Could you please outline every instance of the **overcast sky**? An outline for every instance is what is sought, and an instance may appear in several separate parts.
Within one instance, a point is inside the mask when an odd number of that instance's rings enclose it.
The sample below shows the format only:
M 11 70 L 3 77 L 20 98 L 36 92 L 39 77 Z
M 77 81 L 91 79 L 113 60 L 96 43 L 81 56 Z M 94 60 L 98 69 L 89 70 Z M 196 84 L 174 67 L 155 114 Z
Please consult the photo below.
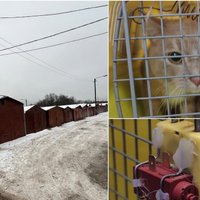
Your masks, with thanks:
M 43 98 L 47 94 L 52 93 L 73 96 L 78 100 L 94 99 L 93 78 L 107 74 L 107 34 L 80 41 L 59 46 L 41 50 L 29 52 L 34 58 L 25 53 L 4 56 L 0 56 L 0 66 L 1 70 L 0 77 L 0 94 L 10 96 L 16 99 L 27 99 L 29 104 L 34 103 Z M 6 40 L 15 45 L 63 31 L 74 27 L 100 19 L 108 16 L 107 7 L 100 8 L 61 15 L 46 17 L 15 19 L 0 19 L 0 49 L 11 46 Z M 0 16 L 10 16 L 29 15 L 59 12 L 107 4 L 107 1 L 68 1 L 64 2 L 54 1 L 34 1 L 30 1 L 26 2 L 22 1 L 9 2 L 0 2 Z M 107 20 L 106 20 L 54 37 L 27 45 L 5 51 L 0 51 L 0 55 L 10 52 L 35 48 L 81 38 L 108 31 Z M 107 99 L 107 77 L 98 79 L 97 84 L 97 95 L 98 99 Z M 65 73 L 58 72 L 57 67 Z M 48 64 L 48 65 L 36 59 L 40 59 Z

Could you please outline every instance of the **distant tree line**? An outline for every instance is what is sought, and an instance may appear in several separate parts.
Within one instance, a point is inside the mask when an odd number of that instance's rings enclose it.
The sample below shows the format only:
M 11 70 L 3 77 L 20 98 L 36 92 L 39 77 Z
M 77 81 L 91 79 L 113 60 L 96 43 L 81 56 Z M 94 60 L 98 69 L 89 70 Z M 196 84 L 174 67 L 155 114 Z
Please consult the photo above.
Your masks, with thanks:
M 77 102 L 74 97 L 69 97 L 61 94 L 59 95 L 53 94 L 55 93 L 51 93 L 46 95 L 45 95 L 44 99 L 37 102 L 36 104 L 39 106 L 49 106 L 58 105 L 73 104 L 77 103 Z
M 95 102 L 94 101 L 88 100 L 80 101 L 82 100 L 77 100 L 73 97 L 69 97 L 65 95 L 62 94 L 58 95 L 54 94 L 56 93 L 52 93 L 45 95 L 45 96 L 43 100 L 40 100 L 35 104 L 42 107 L 44 106 L 65 105 L 75 104 L 82 103 L 86 103 L 90 104 Z M 97 103 L 107 103 L 106 99 L 101 101 L 97 101 Z
M 69 97 L 65 95 L 61 94 L 59 95 L 53 94 L 55 93 L 51 93 L 46 95 L 45 96 L 43 100 L 40 100 L 36 103 L 37 105 L 42 107 L 43 106 L 63 105 L 76 104 L 80 103 L 94 103 L 93 101 L 89 100 L 83 101 L 77 100 L 73 97 Z

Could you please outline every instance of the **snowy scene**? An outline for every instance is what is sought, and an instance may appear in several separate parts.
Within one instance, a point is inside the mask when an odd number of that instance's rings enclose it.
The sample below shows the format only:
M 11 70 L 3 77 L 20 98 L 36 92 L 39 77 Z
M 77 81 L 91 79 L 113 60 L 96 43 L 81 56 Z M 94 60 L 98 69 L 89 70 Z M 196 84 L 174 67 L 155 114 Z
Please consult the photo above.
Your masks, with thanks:
M 107 49 L 108 37 L 108 1 L 103 1 L 1 1 L 0 6 L 0 21 L 2 29 L 0 31 L 0 64 L 2 68 L 0 78 L 0 200 L 107 200 L 107 163 L 108 93 L 108 67 L 108 53 Z
M 44 200 L 51 199 L 58 200 L 63 199 L 76 200 L 86 200 L 107 199 L 107 112 L 106 112 L 75 122 L 64 123 L 62 126 L 44 130 L 36 133 L 26 135 L 26 136 L 10 142 L 4 143 L 0 145 L 0 195 L 2 190 L 4 195 L 8 197 L 14 195 L 16 199 L 28 199 L 32 200 L 37 199 Z

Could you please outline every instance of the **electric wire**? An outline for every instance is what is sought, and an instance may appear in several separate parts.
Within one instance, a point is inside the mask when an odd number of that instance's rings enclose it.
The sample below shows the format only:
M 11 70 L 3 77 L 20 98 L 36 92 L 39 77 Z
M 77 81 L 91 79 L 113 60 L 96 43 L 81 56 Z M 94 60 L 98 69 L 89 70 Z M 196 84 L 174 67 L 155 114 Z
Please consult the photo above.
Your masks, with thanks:
M 67 11 L 53 13 L 39 14 L 30 15 L 14 16 L 0 16 L 0 19 L 14 19 L 29 18 L 44 17 L 53 16 L 67 14 L 81 11 L 93 9 L 105 7 L 109 6 L 106 4 L 104 5 L 102 5 L 90 7 L 83 8 Z
M 11 49 L 22 46 L 33 43 L 43 40 L 53 37 L 69 32 L 74 30 L 88 26 L 92 24 L 94 24 L 107 19 L 109 17 L 105 17 L 100 19 L 99 19 L 88 23 L 77 26 L 63 31 L 59 32 L 43 37 L 37 39 L 31 40 L 30 41 L 15 45 L 2 49 L 0 49 L 0 51 L 3 51 Z
M 68 73 L 56 67 L 51 65 L 45 61 L 42 60 L 36 57 L 29 53 L 25 52 L 26 54 L 35 59 L 41 62 L 41 63 L 35 62 L 35 61 L 20 54 L 16 54 L 31 62 L 40 66 L 41 67 L 45 68 L 60 75 L 65 76 L 70 79 L 73 80 L 88 82 L 92 82 L 84 79 L 81 79 L 77 77 L 74 75 Z M 8 43 L 9 44 L 13 45 L 13 43 L 9 42 L 9 41 L 2 37 L 0 37 L 0 39 Z M 23 50 L 18 47 L 16 47 L 20 50 Z M 6 46 L 4 45 L 0 44 L 2 45 L 0 46 Z M 44 64 L 41 64 L 42 62 Z M 12 51 L 14 50 L 9 50 Z
M 48 67 L 44 66 L 39 63 L 32 60 L 22 55 L 18 54 L 18 55 L 31 62 L 42 67 L 44 67 L 51 71 L 56 73 L 60 75 L 64 75 L 60 73 L 59 72 Z M 0 45 L 4 47 L 6 46 L 2 44 L 1 44 Z M 12 51 L 11 49 L 10 51 Z
M 49 48 L 56 47 L 58 46 L 67 44 L 76 42 L 84 40 L 95 37 L 107 34 L 109 32 L 101 32 L 103 33 L 96 34 L 81 38 L 68 41 L 59 43 L 46 46 L 38 47 L 39 48 L 28 49 L 21 51 L 14 51 L 11 53 L 0 54 L 0 56 L 4 56 L 11 55 L 18 53 L 23 53 L 27 52 L 36 51 Z

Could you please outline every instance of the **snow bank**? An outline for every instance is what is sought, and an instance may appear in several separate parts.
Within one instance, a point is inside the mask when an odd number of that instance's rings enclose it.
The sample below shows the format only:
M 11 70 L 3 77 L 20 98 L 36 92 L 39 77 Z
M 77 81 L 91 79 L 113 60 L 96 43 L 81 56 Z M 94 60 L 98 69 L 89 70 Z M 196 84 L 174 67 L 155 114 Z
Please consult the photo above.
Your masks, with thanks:
M 8 142 L 0 145 L 0 189 L 25 198 L 32 200 L 38 199 L 43 200 L 49 200 L 47 199 L 58 200 L 68 199 L 73 200 L 94 200 L 99 199 L 103 200 L 107 198 L 106 186 L 107 180 L 107 113 L 102 113 L 96 116 L 90 117 L 80 121 L 67 123 L 59 127 L 54 128 L 25 136 L 14 141 Z

